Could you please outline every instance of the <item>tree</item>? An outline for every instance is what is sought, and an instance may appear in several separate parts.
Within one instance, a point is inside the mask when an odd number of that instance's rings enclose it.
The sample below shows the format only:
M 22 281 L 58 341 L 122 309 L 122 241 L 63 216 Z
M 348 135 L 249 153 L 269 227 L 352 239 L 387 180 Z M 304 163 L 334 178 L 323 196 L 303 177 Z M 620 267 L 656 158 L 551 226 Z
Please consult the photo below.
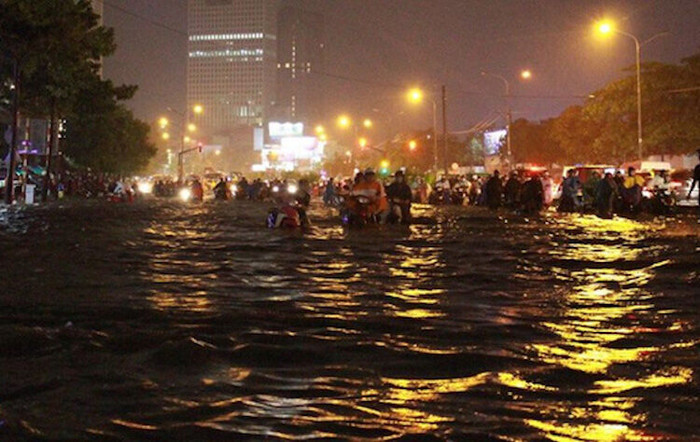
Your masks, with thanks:
M 150 128 L 148 124 L 136 119 L 131 112 L 117 101 L 129 98 L 135 93 L 135 88 L 127 86 L 116 87 L 110 82 L 93 78 L 78 91 L 72 110 L 66 121 L 64 153 L 81 165 L 104 172 L 127 175 L 142 171 L 148 164 L 149 159 L 155 155 L 156 147 L 148 139 Z
M 528 163 L 549 164 L 557 162 L 562 160 L 564 156 L 561 151 L 559 145 L 551 136 L 554 120 L 546 120 L 538 122 L 533 122 L 523 119 L 518 119 L 511 125 L 512 137 L 512 146 L 514 159 L 516 163 Z
M 700 92 L 683 93 L 684 89 L 691 89 L 700 85 L 700 53 L 683 60 L 680 65 L 657 63 L 646 63 L 642 65 L 642 90 L 644 155 L 659 154 L 681 154 L 692 152 L 700 143 Z M 636 127 L 637 98 L 635 90 L 636 81 L 635 76 L 631 75 L 613 82 L 595 93 L 593 98 L 587 101 L 583 108 L 583 118 L 600 129 L 592 143 L 593 150 L 613 160 L 628 160 L 637 157 Z
M 51 127 L 47 160 L 47 174 L 51 169 L 51 159 L 57 139 L 58 120 L 69 110 L 71 98 L 77 93 L 79 85 L 84 79 L 97 75 L 100 57 L 110 55 L 115 49 L 113 31 L 99 25 L 98 16 L 94 13 L 88 0 L 1 0 L 0 5 L 0 45 L 4 57 L 3 70 L 6 77 L 10 64 L 13 72 L 14 95 L 19 98 L 20 84 L 23 92 L 21 99 L 14 104 L 15 126 L 17 113 L 21 110 L 27 115 L 49 117 Z M 44 198 L 48 187 L 43 186 Z

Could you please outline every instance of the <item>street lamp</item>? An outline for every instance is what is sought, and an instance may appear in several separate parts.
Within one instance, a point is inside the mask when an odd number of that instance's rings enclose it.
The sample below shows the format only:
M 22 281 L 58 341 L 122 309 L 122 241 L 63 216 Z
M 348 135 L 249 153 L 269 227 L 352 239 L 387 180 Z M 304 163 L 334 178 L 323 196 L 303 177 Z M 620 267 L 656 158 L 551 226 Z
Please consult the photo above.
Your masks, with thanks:
M 351 124 L 351 120 L 348 116 L 344 115 L 340 115 L 342 116 L 338 117 L 337 124 L 342 128 L 348 128 Z
M 432 104 L 433 128 L 433 143 L 434 163 L 433 168 L 437 173 L 438 167 L 438 158 L 437 135 L 437 105 L 435 99 L 431 97 L 427 99 L 429 99 Z M 419 104 L 425 99 L 425 95 L 421 89 L 417 88 L 414 88 L 408 91 L 407 97 L 409 101 L 415 104 Z
M 632 34 L 619 29 L 615 26 L 613 22 L 605 20 L 596 23 L 595 28 L 596 32 L 604 37 L 614 33 L 622 35 L 632 39 L 635 44 L 636 66 L 636 81 L 637 115 L 637 132 L 638 156 L 640 160 L 643 158 L 643 137 L 642 114 L 641 70 L 641 47 L 645 44 L 659 37 L 667 34 L 667 32 L 660 33 L 655 35 L 641 43 L 637 37 Z
M 505 93 L 507 104 L 507 127 L 506 131 L 507 151 L 507 159 L 509 166 L 512 162 L 512 136 L 511 132 L 512 120 L 511 97 L 510 82 L 503 76 L 482 71 L 481 76 L 488 76 L 496 78 L 502 81 L 505 87 Z M 532 78 L 532 72 L 529 70 L 522 70 L 520 73 L 520 78 L 524 80 L 528 80 Z

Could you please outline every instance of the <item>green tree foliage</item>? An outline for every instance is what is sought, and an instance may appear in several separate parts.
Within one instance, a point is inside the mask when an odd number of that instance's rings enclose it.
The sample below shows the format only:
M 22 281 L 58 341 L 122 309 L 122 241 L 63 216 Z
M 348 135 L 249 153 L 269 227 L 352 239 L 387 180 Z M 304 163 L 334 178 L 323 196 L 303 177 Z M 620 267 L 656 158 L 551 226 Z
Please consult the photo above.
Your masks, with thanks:
M 114 87 L 110 82 L 101 81 L 98 74 L 100 59 L 113 53 L 115 49 L 113 30 L 99 26 L 99 18 L 92 10 L 90 0 L 0 0 L 0 52 L 2 56 L 2 76 L 8 79 L 14 65 L 20 66 L 21 110 L 24 115 L 50 118 L 55 121 L 62 117 L 68 121 L 63 151 L 80 164 L 107 172 L 132 173 L 142 168 L 155 151 L 148 141 L 148 126 L 134 118 L 134 116 L 117 101 L 131 98 L 136 90 L 133 86 Z M 8 97 L 11 92 L 7 87 L 3 94 Z
M 516 163 L 528 163 L 549 164 L 557 162 L 562 157 L 559 145 L 551 137 L 554 120 L 547 120 L 536 123 L 523 119 L 519 119 L 512 123 L 512 152 Z
M 91 82 L 86 82 L 80 90 L 71 113 L 66 121 L 64 153 L 80 164 L 100 171 L 125 175 L 134 173 L 144 169 L 148 164 L 149 159 L 156 154 L 156 148 L 148 139 L 150 128 L 147 123 L 137 120 L 130 111 L 116 100 L 129 96 L 129 88 L 116 88 L 109 82 L 94 78 Z
M 700 84 L 700 53 L 683 60 L 679 65 L 656 63 L 645 63 L 642 67 L 642 89 L 644 154 L 684 154 L 694 151 L 700 143 L 700 92 L 696 89 Z M 634 74 L 614 82 L 594 93 L 594 97 L 584 105 L 583 117 L 589 125 L 596 125 L 599 129 L 592 143 L 593 150 L 605 155 L 612 160 L 629 160 L 637 157 L 637 113 L 636 78 Z

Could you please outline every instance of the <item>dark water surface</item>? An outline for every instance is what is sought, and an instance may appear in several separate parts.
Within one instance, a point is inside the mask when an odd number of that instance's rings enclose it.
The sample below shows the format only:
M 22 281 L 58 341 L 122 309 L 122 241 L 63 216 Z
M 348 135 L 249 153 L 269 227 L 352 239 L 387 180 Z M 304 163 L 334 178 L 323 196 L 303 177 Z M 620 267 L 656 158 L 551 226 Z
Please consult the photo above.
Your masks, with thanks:
M 458 440 L 684 440 L 700 437 L 699 379 L 700 228 L 690 220 L 634 221 L 548 215 L 538 220 L 499 216 L 478 209 L 418 207 L 422 223 L 409 227 L 343 231 L 322 208 L 312 212 L 317 226 L 305 235 L 274 232 L 262 227 L 266 207 L 237 203 L 187 206 L 173 202 L 146 201 L 132 205 L 79 203 L 16 211 L 0 210 L 0 440 L 118 440 L 401 439 L 424 437 Z

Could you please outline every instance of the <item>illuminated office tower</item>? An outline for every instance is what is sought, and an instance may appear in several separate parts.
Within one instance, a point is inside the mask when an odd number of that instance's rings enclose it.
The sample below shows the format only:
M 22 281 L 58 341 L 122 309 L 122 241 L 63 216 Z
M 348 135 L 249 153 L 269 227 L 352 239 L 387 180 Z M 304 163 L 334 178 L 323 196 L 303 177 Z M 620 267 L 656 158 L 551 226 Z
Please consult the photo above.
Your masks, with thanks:
M 261 125 L 265 121 L 275 94 L 277 34 L 277 0 L 188 0 L 188 51 L 187 74 L 187 97 L 188 109 L 198 103 L 206 110 L 198 117 L 199 125 L 211 136 L 229 134 L 242 126 Z
M 291 121 L 301 121 L 312 123 L 319 121 L 324 117 L 323 107 L 324 93 L 323 85 L 325 34 L 324 17 L 320 14 L 293 7 L 285 7 L 280 10 L 278 18 L 277 89 L 277 105 L 282 118 Z

